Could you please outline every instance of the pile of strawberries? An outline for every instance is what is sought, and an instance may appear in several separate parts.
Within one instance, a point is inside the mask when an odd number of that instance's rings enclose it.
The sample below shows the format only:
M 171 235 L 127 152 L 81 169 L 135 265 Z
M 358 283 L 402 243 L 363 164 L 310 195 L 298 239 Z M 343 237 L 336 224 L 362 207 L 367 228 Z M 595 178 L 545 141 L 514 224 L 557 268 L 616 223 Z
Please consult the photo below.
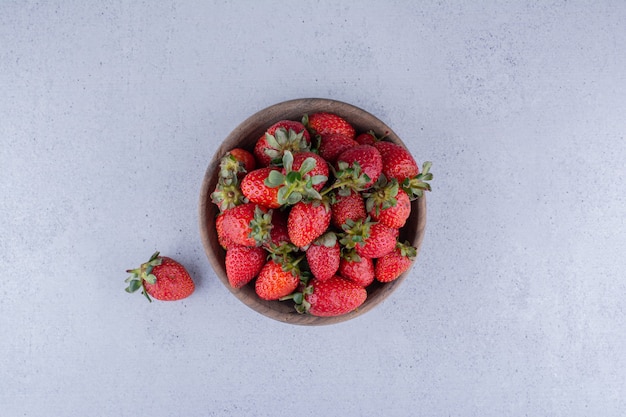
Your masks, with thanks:
M 413 157 L 404 147 L 377 137 L 374 132 L 357 132 L 349 122 L 336 114 L 319 112 L 303 116 L 302 121 L 282 120 L 269 127 L 256 143 L 253 150 L 234 148 L 220 159 L 217 185 L 210 198 L 220 209 L 215 221 L 219 244 L 226 250 L 225 265 L 230 285 L 236 289 L 249 284 L 254 286 L 256 294 L 263 300 L 293 300 L 297 311 L 318 316 L 335 316 L 348 313 L 358 308 L 367 298 L 367 287 L 375 281 L 391 282 L 409 269 L 417 251 L 408 243 L 399 241 L 399 232 L 411 214 L 411 202 L 430 190 L 430 162 L 426 162 L 420 171 Z

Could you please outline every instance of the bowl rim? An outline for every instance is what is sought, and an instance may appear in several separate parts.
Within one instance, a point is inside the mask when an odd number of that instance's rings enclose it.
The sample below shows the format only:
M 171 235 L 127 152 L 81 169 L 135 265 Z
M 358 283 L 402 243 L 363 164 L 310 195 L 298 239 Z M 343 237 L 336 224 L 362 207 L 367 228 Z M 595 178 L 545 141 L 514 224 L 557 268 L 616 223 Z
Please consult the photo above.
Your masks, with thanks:
M 406 144 L 384 122 L 374 115 L 352 104 L 337 100 L 324 98 L 301 98 L 288 100 L 271 105 L 253 113 L 232 130 L 216 149 L 206 169 L 201 187 L 199 206 L 199 224 L 201 238 L 205 253 L 215 273 L 224 286 L 243 303 L 256 312 L 274 320 L 289 324 L 304 325 L 330 325 L 350 320 L 366 313 L 384 301 L 401 285 L 415 265 L 415 260 L 409 270 L 390 283 L 375 283 L 373 288 L 368 291 L 368 298 L 363 305 L 353 312 L 339 316 L 329 317 L 321 317 L 299 314 L 288 302 L 272 301 L 265 301 L 250 295 L 249 284 L 242 289 L 233 288 L 228 282 L 223 261 L 225 251 L 217 242 L 214 224 L 211 229 L 211 214 L 217 212 L 217 208 L 211 201 L 210 196 L 216 184 L 219 159 L 233 147 L 229 144 L 246 132 L 249 142 L 256 139 L 250 131 L 259 131 L 259 119 L 266 114 L 271 116 L 265 124 L 265 129 L 275 121 L 293 118 L 280 116 L 299 112 L 303 109 L 310 109 L 300 114 L 324 111 L 338 114 L 343 117 L 349 112 L 351 116 L 359 119 L 373 119 L 378 126 L 378 130 L 384 129 L 385 139 L 407 148 Z M 426 198 L 423 196 L 412 202 L 411 216 L 402 230 L 406 231 L 409 225 L 415 228 L 415 236 L 408 241 L 417 249 L 418 256 L 424 239 L 426 220 Z M 376 297 L 373 301 L 372 294 Z

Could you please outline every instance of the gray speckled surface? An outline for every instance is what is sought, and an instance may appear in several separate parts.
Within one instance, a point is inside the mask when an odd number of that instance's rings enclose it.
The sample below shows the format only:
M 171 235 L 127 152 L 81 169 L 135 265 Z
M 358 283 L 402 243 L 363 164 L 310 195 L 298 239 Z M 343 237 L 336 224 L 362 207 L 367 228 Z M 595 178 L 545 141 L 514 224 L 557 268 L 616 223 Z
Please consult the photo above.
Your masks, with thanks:
M 622 416 L 626 414 L 626 234 L 625 219 L 626 6 L 620 1 L 578 2 L 352 2 L 159 2 L 109 1 L 94 3 L 3 1 L 0 5 L 0 250 L 3 259 L 0 286 L 0 399 L 5 416 L 227 416 L 315 416 Z M 203 252 L 197 225 L 198 196 L 206 165 L 220 141 L 243 119 L 270 104 L 298 97 L 326 97 L 346 101 L 374 113 L 394 129 L 420 161 L 433 160 L 434 178 L 425 243 L 408 280 L 385 303 L 360 318 L 331 327 L 307 328 L 285 325 L 255 314 L 229 294 L 215 276 Z M 150 304 L 124 293 L 124 271 L 157 250 L 181 260 L 196 278 L 197 291 L 183 302 Z

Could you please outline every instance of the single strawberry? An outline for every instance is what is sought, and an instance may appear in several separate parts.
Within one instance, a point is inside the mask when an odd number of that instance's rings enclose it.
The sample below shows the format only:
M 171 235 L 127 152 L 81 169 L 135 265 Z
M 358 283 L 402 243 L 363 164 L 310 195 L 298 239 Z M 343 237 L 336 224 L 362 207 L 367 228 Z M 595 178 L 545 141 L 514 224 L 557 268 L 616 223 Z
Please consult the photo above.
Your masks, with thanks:
M 293 206 L 288 216 L 288 231 L 291 242 L 298 247 L 302 248 L 308 245 L 324 233 L 330 224 L 331 214 L 329 203 L 325 200 L 316 200 L 312 201 L 300 201 Z
M 383 163 L 382 173 L 390 180 L 395 178 L 408 195 L 411 201 L 423 195 L 423 191 L 430 191 L 431 187 L 428 183 L 433 177 L 430 171 L 432 162 L 424 162 L 421 174 L 418 166 L 410 152 L 401 145 L 386 141 L 379 141 L 373 145 L 379 150 Z
M 343 227 L 344 232 L 340 243 L 347 249 L 354 249 L 359 256 L 370 258 L 378 258 L 390 252 L 394 249 L 399 231 L 398 229 L 390 228 L 382 223 L 372 222 L 369 217 L 364 220 L 355 221 L 347 220 Z
M 235 245 L 233 241 L 224 233 L 223 227 L 224 213 L 221 213 L 216 216 L 215 221 L 216 231 L 218 239 L 218 242 L 222 248 L 227 249 Z
M 224 212 L 224 217 L 222 221 L 222 232 L 224 239 L 238 245 L 247 246 L 258 246 L 270 239 L 272 211 L 262 207 L 254 203 L 246 203 L 230 209 Z
M 326 162 L 318 155 L 311 152 L 301 152 L 294 155 L 290 151 L 286 150 L 283 155 L 282 160 L 283 167 L 281 172 L 275 171 L 271 172 L 265 181 L 266 186 L 277 190 L 277 203 L 280 205 L 292 205 L 302 200 L 322 199 L 322 197 L 319 191 L 324 186 L 328 179 L 329 170 Z
M 416 255 L 416 248 L 407 243 L 402 244 L 398 242 L 394 250 L 376 260 L 375 275 L 377 280 L 381 282 L 390 282 L 396 279 L 410 268 Z
M 270 259 L 262 268 L 258 275 L 255 285 L 256 294 L 263 300 L 277 300 L 294 292 L 300 283 L 300 272 L 297 263 L 299 260 L 282 264 L 280 262 Z
M 278 171 L 278 168 L 274 167 L 264 167 L 252 171 L 245 175 L 241 183 L 241 192 L 247 199 L 249 201 L 268 208 L 278 208 L 282 205 L 278 201 L 278 188 L 270 187 L 264 183 L 272 171 Z
M 375 279 L 375 273 L 373 260 L 370 258 L 359 256 L 354 250 L 350 250 L 342 255 L 338 271 L 339 275 L 361 286 L 366 287 L 370 285 Z
M 431 186 L 427 181 L 432 180 L 433 176 L 430 170 L 432 164 L 429 160 L 423 164 L 422 171 L 417 175 L 413 177 L 404 179 L 401 184 L 402 189 L 406 192 L 411 200 L 414 200 L 418 198 L 423 196 L 423 191 L 431 191 Z
M 241 148 L 233 148 L 220 159 L 219 179 L 229 179 L 235 177 L 242 178 L 244 174 L 255 169 L 256 165 L 256 162 L 253 154 L 246 150 Z
M 365 203 L 360 193 L 349 189 L 349 195 L 343 195 L 336 193 L 331 196 L 331 224 L 340 230 L 347 220 L 350 219 L 354 221 L 365 219 L 367 216 Z
M 352 125 L 345 119 L 335 114 L 326 112 L 319 112 L 308 115 L 305 114 L 302 122 L 313 135 L 317 135 L 324 136 L 332 134 L 341 134 L 353 139 L 355 136 L 355 131 Z
M 309 133 L 302 123 L 296 121 L 286 120 L 282 120 L 269 127 L 256 143 L 253 152 L 259 166 L 268 166 L 274 161 L 280 161 L 285 150 L 295 153 L 302 151 L 309 150 L 311 142 Z
M 269 243 L 280 245 L 286 243 L 291 243 L 289 239 L 287 224 L 287 213 L 284 211 L 274 210 L 272 214 L 270 237 Z
M 338 316 L 349 313 L 355 310 L 364 303 L 367 297 L 367 292 L 365 288 L 355 283 L 336 275 L 324 281 L 312 279 L 307 287 L 300 293 L 295 293 L 292 298 L 296 304 L 297 311 L 321 317 L 327 317 Z
M 218 206 L 220 212 L 226 211 L 228 209 L 244 203 L 248 201 L 242 192 L 236 176 L 230 179 L 220 178 L 213 193 L 211 193 L 211 201 Z
M 396 179 L 392 179 L 391 182 L 387 182 L 385 176 L 381 175 L 375 187 L 372 191 L 363 194 L 366 202 L 366 209 L 371 218 L 384 224 L 391 228 L 399 229 L 403 227 L 410 215 L 411 209 L 410 200 L 405 191 L 400 188 Z
M 309 181 L 316 177 L 320 178 L 325 176 L 326 180 L 320 180 L 319 182 L 311 183 L 311 187 L 319 192 L 325 185 L 329 175 L 329 169 L 327 161 L 321 156 L 315 153 L 305 151 L 293 155 L 293 161 L 291 169 L 293 171 L 299 171 L 303 166 L 310 162 L 306 159 L 312 158 L 315 162 L 311 170 L 307 170 L 306 174 L 303 175 L 303 179 Z M 288 173 L 285 167 L 283 167 L 282 175 L 287 175 Z
M 342 167 L 346 166 L 352 168 L 353 168 L 356 163 L 360 168 L 361 172 L 366 175 L 369 180 L 360 186 L 361 191 L 370 187 L 376 182 L 382 171 L 382 159 L 380 153 L 376 147 L 369 145 L 359 145 L 345 150 L 337 158 L 337 166 L 339 171 L 342 171 Z M 341 174 L 336 176 L 340 178 Z
M 315 278 L 321 281 L 328 279 L 337 273 L 340 261 L 340 245 L 334 232 L 327 232 L 311 244 L 306 251 L 306 256 L 310 271 Z
M 372 258 L 378 258 L 390 252 L 394 249 L 397 239 L 399 229 L 391 228 L 381 223 L 376 223 L 371 226 L 369 237 L 365 240 L 364 245 L 357 245 L 355 249 L 357 253 L 361 256 Z
M 394 177 L 400 184 L 404 179 L 414 177 L 419 173 L 419 169 L 413 157 L 409 151 L 401 145 L 387 141 L 377 141 L 373 146 L 377 148 L 381 155 L 383 166 L 382 171 L 389 181 Z
M 125 271 L 132 275 L 125 280 L 128 284 L 126 291 L 130 293 L 134 292 L 141 288 L 148 301 L 152 301 L 151 297 L 159 300 L 168 301 L 173 301 L 185 298 L 192 294 L 195 288 L 194 282 L 185 268 L 178 262 L 168 257 L 160 257 L 158 251 L 151 256 L 148 262 L 142 264 L 139 268 Z
M 345 150 L 358 145 L 358 143 L 353 139 L 342 134 L 332 134 L 321 137 L 318 151 L 320 156 L 327 161 L 332 164 L 336 162 L 338 156 Z
M 240 288 L 248 283 L 258 275 L 266 260 L 267 254 L 263 248 L 254 246 L 249 247 L 237 245 L 231 248 L 226 251 L 225 262 L 226 272 L 229 283 L 234 288 Z
M 377 141 L 382 140 L 374 133 L 375 132 L 370 130 L 370 131 L 362 133 L 356 136 L 355 141 L 360 144 L 365 145 L 374 145 Z

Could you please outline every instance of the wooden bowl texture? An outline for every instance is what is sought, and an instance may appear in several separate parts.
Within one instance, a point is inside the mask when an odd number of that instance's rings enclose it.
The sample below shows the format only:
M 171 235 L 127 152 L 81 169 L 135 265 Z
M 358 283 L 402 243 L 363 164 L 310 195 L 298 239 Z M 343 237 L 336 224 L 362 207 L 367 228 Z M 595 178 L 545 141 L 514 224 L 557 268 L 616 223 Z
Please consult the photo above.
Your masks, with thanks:
M 287 101 L 273 105 L 254 114 L 237 126 L 224 140 L 209 163 L 202 185 L 199 204 L 199 218 L 201 238 L 208 258 L 218 277 L 234 296 L 253 310 L 269 318 L 286 323 L 300 325 L 329 325 L 352 319 L 371 310 L 392 294 L 402 283 L 408 274 L 409 270 L 393 282 L 383 284 L 376 281 L 368 287 L 368 298 L 357 310 L 345 315 L 333 317 L 318 317 L 296 312 L 292 301 L 264 301 L 255 294 L 254 281 L 240 289 L 231 288 L 227 278 L 225 268 L 225 250 L 219 245 L 215 227 L 215 218 L 219 212 L 217 206 L 212 203 L 210 196 L 217 184 L 217 173 L 220 158 L 230 150 L 239 147 L 252 151 L 256 142 L 270 125 L 284 119 L 300 121 L 303 115 L 318 112 L 327 112 L 334 113 L 344 118 L 352 124 L 358 133 L 366 132 L 372 130 L 378 135 L 388 134 L 385 139 L 406 147 L 399 137 L 385 123 L 364 110 L 344 102 L 320 98 L 306 98 Z M 423 239 L 426 221 L 426 199 L 422 197 L 412 202 L 411 216 L 401 231 L 400 240 L 409 242 L 419 250 Z

